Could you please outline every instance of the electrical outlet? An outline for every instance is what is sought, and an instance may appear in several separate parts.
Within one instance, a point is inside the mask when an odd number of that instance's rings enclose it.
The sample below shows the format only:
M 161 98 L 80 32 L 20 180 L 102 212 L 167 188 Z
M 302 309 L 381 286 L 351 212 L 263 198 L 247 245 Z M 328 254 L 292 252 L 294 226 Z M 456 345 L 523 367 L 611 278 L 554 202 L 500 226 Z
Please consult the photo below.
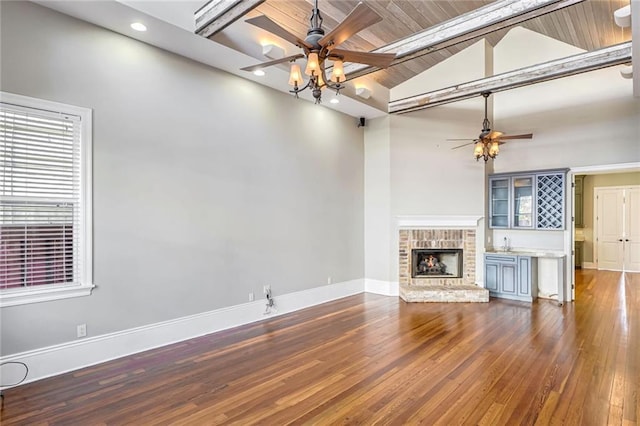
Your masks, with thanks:
M 327 279 L 327 284 L 332 284 L 332 278 L 330 275 Z
M 264 285 L 263 288 L 263 293 L 264 295 L 268 294 L 271 290 L 271 289 L 270 285 Z
M 249 301 L 254 301 L 254 294 L 255 293 L 251 292 L 249 294 Z
M 87 333 L 87 331 L 86 324 L 80 324 L 82 325 L 77 325 L 77 338 L 86 337 Z

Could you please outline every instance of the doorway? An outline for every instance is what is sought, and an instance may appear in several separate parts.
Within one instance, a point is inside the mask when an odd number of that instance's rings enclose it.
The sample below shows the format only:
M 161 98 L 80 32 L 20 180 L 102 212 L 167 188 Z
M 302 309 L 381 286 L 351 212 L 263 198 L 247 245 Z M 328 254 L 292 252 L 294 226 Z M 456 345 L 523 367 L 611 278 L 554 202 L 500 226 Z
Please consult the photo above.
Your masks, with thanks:
M 570 295 L 566 300 L 575 300 L 575 276 L 580 270 L 575 271 L 576 259 L 572 255 L 578 251 L 578 265 L 585 269 L 599 269 L 596 260 L 596 236 L 597 232 L 595 219 L 597 210 L 595 196 L 595 187 L 617 187 L 640 186 L 640 162 L 626 163 L 578 167 L 571 167 L 569 175 L 569 187 L 571 206 L 568 210 L 569 221 L 574 220 L 573 226 L 568 229 L 565 241 L 565 250 L 568 254 L 567 265 L 565 269 L 567 288 L 565 294 Z M 575 179 L 577 175 L 582 177 L 579 187 Z M 578 197 L 575 196 L 575 189 L 578 189 Z M 635 226 L 640 226 L 636 218 Z
M 608 270 L 634 272 L 640 272 L 640 186 L 624 186 L 620 187 L 594 187 L 594 210 L 596 214 L 594 227 L 596 231 L 594 249 L 594 255 L 598 270 Z

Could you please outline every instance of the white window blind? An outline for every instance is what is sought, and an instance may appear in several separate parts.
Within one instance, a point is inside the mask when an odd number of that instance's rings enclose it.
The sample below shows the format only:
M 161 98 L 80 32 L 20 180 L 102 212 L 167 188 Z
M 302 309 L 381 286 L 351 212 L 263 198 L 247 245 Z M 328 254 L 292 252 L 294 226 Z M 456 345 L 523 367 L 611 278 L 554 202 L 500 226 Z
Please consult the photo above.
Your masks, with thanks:
M 83 193 L 82 116 L 60 112 L 31 108 L 5 102 L 0 102 L 0 292 L 50 289 L 59 286 L 82 285 L 86 259 L 85 250 L 86 216 Z

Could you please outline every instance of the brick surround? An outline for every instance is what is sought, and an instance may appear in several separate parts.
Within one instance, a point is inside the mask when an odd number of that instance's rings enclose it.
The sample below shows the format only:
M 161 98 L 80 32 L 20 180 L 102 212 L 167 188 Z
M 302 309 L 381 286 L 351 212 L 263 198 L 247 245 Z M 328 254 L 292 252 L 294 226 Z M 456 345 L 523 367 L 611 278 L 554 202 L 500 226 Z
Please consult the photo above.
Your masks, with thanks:
M 475 285 L 476 259 L 476 229 L 437 229 L 400 229 L 399 234 L 399 275 L 400 295 L 405 301 L 418 302 L 489 302 L 488 290 Z M 463 269 L 461 278 L 445 278 L 411 277 L 412 263 L 411 250 L 415 248 L 443 249 L 450 248 L 463 249 Z

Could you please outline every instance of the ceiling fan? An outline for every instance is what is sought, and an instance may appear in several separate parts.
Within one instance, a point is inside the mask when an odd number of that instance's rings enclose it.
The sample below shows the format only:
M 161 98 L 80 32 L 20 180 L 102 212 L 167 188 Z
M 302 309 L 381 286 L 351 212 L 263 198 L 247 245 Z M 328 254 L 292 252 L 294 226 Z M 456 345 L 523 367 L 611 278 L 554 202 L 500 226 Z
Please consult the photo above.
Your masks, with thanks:
M 316 0 L 310 19 L 310 27 L 305 38 L 299 37 L 291 33 L 264 15 L 248 19 L 246 21 L 300 47 L 304 51 L 302 53 L 247 67 L 241 69 L 247 71 L 253 71 L 281 63 L 292 62 L 289 83 L 294 88 L 290 92 L 298 96 L 298 93 L 309 88 L 318 104 L 321 100 L 321 92 L 324 87 L 335 89 L 337 94 L 344 86 L 345 78 L 343 66 L 343 62 L 351 62 L 367 64 L 379 68 L 387 68 L 396 57 L 396 53 L 377 53 L 353 51 L 336 48 L 353 35 L 383 19 L 368 6 L 361 2 L 332 30 L 326 33 L 322 26 L 323 19 L 318 8 L 318 0 Z M 295 64 L 296 59 L 307 57 L 305 73 L 309 78 L 305 85 L 299 65 Z M 327 79 L 325 68 L 327 59 L 333 62 L 331 78 Z
M 491 130 L 491 124 L 488 119 L 487 108 L 487 104 L 488 98 L 491 93 L 490 91 L 485 91 L 481 93 L 484 98 L 484 102 L 485 111 L 483 123 L 483 128 L 477 139 L 446 139 L 450 141 L 464 141 L 471 140 L 471 142 L 460 145 L 451 149 L 458 149 L 475 143 L 474 154 L 476 160 L 483 158 L 485 162 L 490 158 L 495 158 L 499 152 L 499 145 L 504 144 L 506 140 L 527 139 L 532 139 L 533 134 L 509 135 L 504 135 L 502 132 Z

